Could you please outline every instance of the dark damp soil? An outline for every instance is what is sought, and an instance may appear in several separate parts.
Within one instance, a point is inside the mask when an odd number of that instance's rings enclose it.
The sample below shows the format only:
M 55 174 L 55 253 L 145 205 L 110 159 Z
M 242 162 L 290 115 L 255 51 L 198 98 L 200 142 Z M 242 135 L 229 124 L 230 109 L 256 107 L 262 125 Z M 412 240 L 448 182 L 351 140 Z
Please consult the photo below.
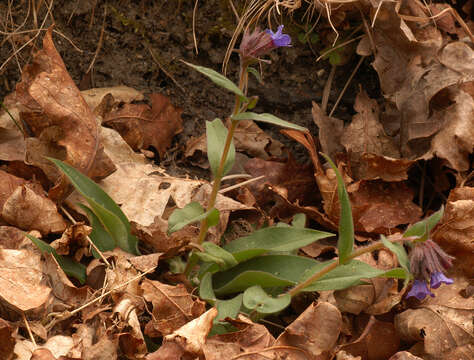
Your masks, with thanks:
M 6 2 L 0 3 L 0 30 L 10 32 L 24 22 L 20 31 L 38 29 L 45 18 L 43 29 L 51 25 L 54 17 L 55 30 L 54 41 L 72 77 L 81 90 L 96 87 L 126 85 L 147 93 L 157 92 L 167 95 L 173 104 L 183 108 L 184 132 L 176 137 L 175 144 L 162 165 L 176 167 L 176 160 L 185 173 L 193 167 L 182 160 L 185 144 L 191 135 L 196 136 L 203 133 L 205 121 L 218 117 L 225 118 L 232 109 L 233 97 L 179 61 L 184 60 L 220 71 L 227 47 L 238 22 L 227 0 L 208 0 L 198 3 L 195 20 L 195 35 L 198 53 L 195 48 L 193 33 L 193 15 L 194 1 L 175 0 L 171 1 L 132 0 L 112 1 L 106 8 L 104 0 L 73 1 L 69 0 L 54 0 L 50 16 L 46 16 L 45 3 L 38 11 L 36 24 L 27 0 L 13 2 L 13 7 L 8 9 Z M 317 54 L 325 45 L 300 42 L 302 26 L 297 23 L 306 9 L 300 9 L 290 18 L 281 18 L 293 38 L 293 47 L 280 49 L 270 55 L 271 65 L 263 64 L 263 84 L 251 80 L 248 94 L 260 96 L 256 112 L 270 112 L 284 119 L 308 127 L 314 134 L 318 132 L 311 115 L 312 100 L 320 104 L 323 89 L 331 67 L 327 60 L 316 62 Z M 36 35 L 36 30 L 11 36 L 0 34 L 0 99 L 13 90 L 21 77 L 20 68 L 28 62 L 35 47 L 41 46 L 42 33 L 9 60 L 13 53 Z M 370 65 L 370 60 L 366 60 L 351 83 L 335 114 L 339 118 L 350 119 L 356 91 L 361 83 L 372 97 L 380 97 L 377 78 Z M 329 110 L 355 67 L 355 59 L 337 68 L 329 101 Z M 307 156 L 304 149 L 279 133 L 274 127 L 263 126 L 265 131 L 285 144 L 296 159 L 304 160 Z M 226 75 L 235 81 L 238 71 L 238 55 L 232 54 Z M 88 72 L 96 53 L 95 62 Z

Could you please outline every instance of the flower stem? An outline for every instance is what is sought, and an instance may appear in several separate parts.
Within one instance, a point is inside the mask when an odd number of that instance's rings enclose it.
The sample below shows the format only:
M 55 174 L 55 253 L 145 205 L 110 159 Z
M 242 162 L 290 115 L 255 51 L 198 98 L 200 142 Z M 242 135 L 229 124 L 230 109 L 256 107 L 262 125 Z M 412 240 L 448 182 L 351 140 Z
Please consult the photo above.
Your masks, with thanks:
M 326 274 L 340 265 L 339 260 L 337 260 L 329 264 L 321 270 L 306 280 L 291 289 L 287 293 L 293 297 L 294 296 L 313 283 L 321 278 Z M 362 247 L 355 250 L 348 256 L 347 261 L 349 261 L 362 255 L 368 253 L 378 250 L 384 247 L 383 241 L 378 241 L 374 243 L 367 246 Z M 394 242 L 410 240 L 408 238 L 398 237 L 390 241 Z
M 228 130 L 227 136 L 219 165 L 215 175 L 211 193 L 210 193 L 207 206 L 206 211 L 211 210 L 215 206 L 223 175 L 225 165 L 232 142 L 235 130 L 239 120 L 231 120 L 231 124 Z M 200 224 L 200 230 L 197 242 L 199 245 L 203 243 L 206 237 L 209 227 L 207 219 L 203 219 Z M 242 66 L 239 79 L 239 88 L 245 93 L 246 93 L 248 77 L 247 76 L 247 66 Z M 190 256 L 184 272 L 184 274 L 188 277 L 192 269 L 197 264 L 198 258 L 196 257 Z M 241 112 L 242 101 L 240 97 L 236 95 L 234 109 L 231 115 L 235 115 Z

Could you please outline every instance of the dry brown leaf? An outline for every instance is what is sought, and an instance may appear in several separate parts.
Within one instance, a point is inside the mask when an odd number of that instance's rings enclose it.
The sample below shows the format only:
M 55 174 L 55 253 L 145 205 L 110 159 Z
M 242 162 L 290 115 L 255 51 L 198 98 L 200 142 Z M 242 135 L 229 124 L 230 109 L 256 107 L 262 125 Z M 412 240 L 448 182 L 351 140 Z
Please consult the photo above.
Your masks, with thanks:
M 124 354 L 129 357 L 143 357 L 147 352 L 145 341 L 140 326 L 138 316 L 143 310 L 143 302 L 133 298 L 128 295 L 124 295 L 116 304 L 113 310 L 114 313 L 118 313 L 121 321 L 121 324 L 117 327 L 124 329 L 120 331 L 119 340 L 119 346 Z
M 366 92 L 361 88 L 356 98 L 354 109 L 358 112 L 354 116 L 350 124 L 346 126 L 340 139 L 341 143 L 349 154 L 350 161 L 352 172 L 356 179 L 366 179 L 381 178 L 385 180 L 384 175 L 384 169 L 372 166 L 368 163 L 364 157 L 368 155 L 383 156 L 396 160 L 400 155 L 398 148 L 392 138 L 386 135 L 382 126 L 379 121 L 379 107 L 376 101 L 369 98 Z M 372 172 L 379 170 L 375 177 L 369 177 L 369 167 Z M 408 176 L 404 174 L 405 178 Z
M 312 303 L 296 320 L 291 323 L 277 339 L 275 345 L 280 346 L 286 346 L 299 348 L 305 351 L 315 358 L 323 354 L 329 354 L 333 349 L 336 344 L 338 338 L 342 327 L 342 317 L 340 312 L 335 306 L 326 302 Z M 285 350 L 279 350 L 284 354 Z
M 6 321 L 0 318 L 0 359 L 9 360 L 13 359 L 14 354 L 13 352 L 16 340 L 13 336 L 14 328 Z
M 447 252 L 456 257 L 455 262 L 455 266 L 462 271 L 469 277 L 474 277 L 474 188 L 464 186 L 453 189 L 448 198 L 443 217 L 439 225 L 433 234 L 433 239 L 441 245 Z
M 414 160 L 402 159 L 397 159 L 389 157 L 372 154 L 363 154 L 361 158 L 362 162 L 364 165 L 364 174 L 360 178 L 365 180 L 370 179 L 374 180 L 379 179 L 389 182 L 396 182 L 409 179 L 407 173 L 410 168 L 415 162 Z
M 237 320 L 229 319 L 226 320 L 238 329 L 234 332 L 225 334 L 217 335 L 208 338 L 203 347 L 204 356 L 206 360 L 214 360 L 229 359 L 233 357 L 242 357 L 246 359 L 257 360 L 262 360 L 275 359 L 275 351 L 272 347 L 275 341 L 273 337 L 263 325 L 254 323 L 240 314 Z
M 46 285 L 46 280 L 43 274 L 41 260 L 41 254 L 27 250 L 22 250 L 0 249 L 0 300 L 3 305 L 18 312 L 23 311 L 39 310 L 46 306 L 52 289 Z
M 468 281 L 461 277 L 454 277 L 454 284 L 432 290 L 436 297 L 425 300 L 420 308 L 407 310 L 395 316 L 395 326 L 402 340 L 413 343 L 417 342 L 417 349 L 422 353 L 415 353 L 415 355 L 432 359 L 472 359 L 474 355 L 474 326 L 472 322 L 472 316 L 474 309 L 474 300 L 472 296 L 465 298 L 461 295 L 469 285 Z
M 199 316 L 205 311 L 205 303 L 189 294 L 183 284 L 175 286 L 167 285 L 157 281 L 145 279 L 141 284 L 141 288 L 145 299 L 153 304 L 153 319 L 146 325 L 145 332 L 148 336 L 154 337 L 163 336 L 170 334 L 185 324 Z
M 114 110 L 105 115 L 103 123 L 117 130 L 131 147 L 135 150 L 146 149 L 150 146 L 154 147 L 162 158 L 171 144 L 173 137 L 182 131 L 182 121 L 181 116 L 182 110 L 173 106 L 168 98 L 160 94 L 154 93 L 150 95 L 152 105 L 151 109 L 148 105 L 125 104 L 121 109 Z
M 126 86 L 120 85 L 118 86 L 97 88 L 81 91 L 82 96 L 90 108 L 91 110 L 95 110 L 102 102 L 105 96 L 109 94 L 113 96 L 114 101 L 126 103 L 130 103 L 134 101 L 140 101 L 144 99 L 143 95 L 140 91 Z
M 341 346 L 343 350 L 356 356 L 360 356 L 364 359 L 371 360 L 386 360 L 398 350 L 400 343 L 400 339 L 396 333 L 394 325 L 390 322 L 383 322 L 371 317 L 366 327 L 358 339 L 348 344 Z
M 32 244 L 30 239 L 26 238 L 24 231 L 21 230 L 15 227 L 7 226 L 0 226 L 0 248 L 9 249 L 20 249 L 25 244 Z
M 56 185 L 50 192 L 50 196 L 55 199 L 61 199 L 67 192 L 66 180 L 52 164 L 41 156 L 52 156 L 64 160 L 85 174 L 99 178 L 107 176 L 114 170 L 112 163 L 104 157 L 102 148 L 99 142 L 99 129 L 95 116 L 85 102 L 67 71 L 64 63 L 54 46 L 52 39 L 52 27 L 46 33 L 43 42 L 43 48 L 34 55 L 32 63 L 26 66 L 22 75 L 22 81 L 17 86 L 17 100 L 22 103 L 21 119 L 29 128 L 30 136 L 27 140 L 27 154 L 28 162 L 41 168 Z
M 343 151 L 344 149 L 341 143 L 341 137 L 343 134 L 344 122 L 336 118 L 326 116 L 315 102 L 313 102 L 312 112 L 313 120 L 318 127 L 319 128 L 318 137 L 321 148 L 323 152 L 332 158 L 335 158 L 336 154 Z

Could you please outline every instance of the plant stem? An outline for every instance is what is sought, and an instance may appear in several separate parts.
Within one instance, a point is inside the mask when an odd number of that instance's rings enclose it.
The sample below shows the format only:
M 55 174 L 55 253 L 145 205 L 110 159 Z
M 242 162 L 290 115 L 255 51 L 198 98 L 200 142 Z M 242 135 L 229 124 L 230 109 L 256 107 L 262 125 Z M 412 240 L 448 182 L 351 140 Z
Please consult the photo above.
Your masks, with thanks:
M 340 265 L 339 260 L 333 262 L 325 267 L 320 271 L 309 278 L 288 291 L 288 292 L 292 297 L 294 296 L 313 283 L 321 278 L 326 274 Z M 374 243 L 367 246 L 365 246 L 353 251 L 347 258 L 347 262 L 362 255 L 363 254 L 378 250 L 384 247 L 383 241 L 378 241 Z M 409 238 L 404 238 L 403 237 L 392 240 L 392 242 L 409 240 Z
M 231 125 L 228 131 L 226 140 L 218 168 L 215 175 L 212 189 L 209 198 L 206 211 L 211 210 L 215 206 L 223 175 L 224 168 L 231 145 L 236 127 L 238 123 L 238 120 L 231 120 Z M 209 227 L 207 219 L 203 219 L 200 224 L 200 230 L 197 242 L 198 245 L 202 244 L 206 237 Z M 248 79 L 247 74 L 247 66 L 242 66 L 239 78 L 239 88 L 246 94 L 247 83 Z M 198 258 L 196 257 L 190 256 L 184 272 L 184 274 L 188 277 L 192 269 L 197 264 Z M 235 95 L 235 106 L 232 115 L 235 115 L 241 112 L 241 106 L 242 104 L 240 96 Z

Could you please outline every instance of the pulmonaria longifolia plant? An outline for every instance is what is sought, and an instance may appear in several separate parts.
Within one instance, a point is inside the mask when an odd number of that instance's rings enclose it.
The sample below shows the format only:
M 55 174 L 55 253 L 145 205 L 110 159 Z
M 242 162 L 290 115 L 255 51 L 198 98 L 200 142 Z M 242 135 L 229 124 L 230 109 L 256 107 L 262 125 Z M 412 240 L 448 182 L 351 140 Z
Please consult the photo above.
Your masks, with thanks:
M 268 113 L 257 113 L 248 111 L 255 107 L 258 97 L 247 97 L 248 73 L 256 73 L 252 65 L 266 60 L 261 57 L 278 48 L 291 46 L 291 38 L 283 32 L 283 24 L 275 31 L 258 29 L 244 33 L 239 51 L 240 64 L 238 85 L 212 69 L 185 63 L 206 76 L 215 83 L 235 94 L 235 104 L 227 126 L 219 119 L 206 121 L 207 153 L 213 179 L 212 188 L 205 209 L 199 202 L 191 202 L 181 209 L 175 210 L 168 219 L 168 233 L 176 232 L 188 224 L 200 222 L 200 230 L 197 242 L 185 265 L 184 273 L 194 283 L 199 285 L 199 296 L 218 308 L 218 316 L 215 321 L 214 332 L 225 332 L 229 329 L 220 320 L 236 316 L 240 311 L 256 318 L 280 311 L 290 304 L 291 298 L 300 292 L 330 290 L 339 290 L 364 283 L 365 278 L 388 277 L 403 279 L 406 287 L 414 277 L 414 283 L 408 295 L 422 299 L 432 294 L 429 288 L 435 289 L 443 283 L 449 284 L 453 281 L 445 276 L 444 272 L 451 264 L 452 258 L 445 253 L 430 238 L 430 232 L 442 217 L 442 209 L 424 220 L 409 227 L 404 234 L 394 235 L 388 239 L 382 236 L 381 240 L 364 247 L 354 248 L 354 230 L 350 200 L 341 174 L 330 158 L 322 154 L 336 174 L 338 199 L 340 204 L 340 216 L 337 245 L 338 250 L 336 259 L 324 261 L 295 255 L 298 249 L 321 239 L 335 235 L 327 232 L 305 228 L 305 217 L 301 214 L 295 216 L 291 225 L 282 224 L 257 230 L 249 235 L 234 240 L 223 246 L 205 241 L 209 228 L 218 224 L 220 216 L 216 201 L 223 177 L 232 169 L 235 157 L 233 134 L 240 120 L 254 120 L 306 132 L 305 128 L 288 122 Z M 130 224 L 118 205 L 94 182 L 70 166 L 58 160 L 52 160 L 86 199 L 91 207 L 84 208 L 95 231 L 90 236 L 97 249 L 93 256 L 100 256 L 100 251 L 110 250 L 117 246 L 128 252 L 138 254 L 137 238 L 132 235 Z M 400 266 L 387 271 L 376 268 L 357 259 L 362 254 L 379 250 L 385 246 L 397 256 Z M 69 273 L 75 276 L 73 270 L 85 277 L 85 269 L 74 266 Z M 412 248 L 410 256 L 406 253 L 404 244 Z

